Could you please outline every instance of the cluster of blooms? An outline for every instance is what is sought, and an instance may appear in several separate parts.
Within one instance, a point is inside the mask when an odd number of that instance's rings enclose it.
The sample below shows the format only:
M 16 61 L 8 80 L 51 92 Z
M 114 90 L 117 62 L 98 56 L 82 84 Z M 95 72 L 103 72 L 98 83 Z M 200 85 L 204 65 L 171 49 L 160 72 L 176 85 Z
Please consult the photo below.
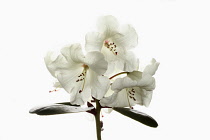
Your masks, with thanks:
M 97 27 L 98 31 L 96 32 L 91 32 L 86 34 L 86 39 L 85 48 L 86 54 L 83 54 L 82 48 L 80 44 L 73 44 L 67 47 L 62 48 L 60 54 L 54 58 L 52 51 L 46 55 L 45 60 L 46 65 L 49 71 L 57 80 L 54 86 L 57 88 L 62 88 L 70 94 L 70 104 L 82 105 L 94 99 L 100 100 L 101 106 L 108 107 L 130 107 L 136 104 L 147 106 L 149 105 L 151 100 L 153 91 L 155 88 L 155 80 L 153 76 L 158 68 L 159 64 L 154 58 L 150 64 L 145 67 L 143 71 L 138 71 L 139 61 L 131 50 L 133 48 L 137 46 L 138 42 L 138 37 L 134 28 L 130 25 L 126 25 L 120 26 L 116 18 L 112 16 L 104 16 L 98 19 Z

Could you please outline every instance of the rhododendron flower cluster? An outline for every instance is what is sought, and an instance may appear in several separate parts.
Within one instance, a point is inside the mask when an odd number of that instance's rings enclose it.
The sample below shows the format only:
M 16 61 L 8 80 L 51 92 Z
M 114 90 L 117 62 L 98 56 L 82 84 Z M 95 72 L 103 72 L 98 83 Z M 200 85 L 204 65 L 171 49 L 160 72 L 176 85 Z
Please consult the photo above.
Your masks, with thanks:
M 100 17 L 97 23 L 97 31 L 87 33 L 85 37 L 85 46 L 81 46 L 80 44 L 72 44 L 61 49 L 60 53 L 56 56 L 51 52 L 47 53 L 44 60 L 48 70 L 56 80 L 54 87 L 59 88 L 63 88 L 66 92 L 70 94 L 70 99 L 69 103 L 58 103 L 53 105 L 43 106 L 30 110 L 31 113 L 35 113 L 41 115 L 47 115 L 78 112 L 88 112 L 94 115 L 96 119 L 97 137 L 100 140 L 100 110 L 103 108 L 111 108 L 123 114 L 119 109 L 120 108 L 128 107 L 132 110 L 134 105 L 142 105 L 148 107 L 151 101 L 153 92 L 155 88 L 155 78 L 153 77 L 160 64 L 154 59 L 152 59 L 150 64 L 143 68 L 143 71 L 139 71 L 139 60 L 132 51 L 133 48 L 137 47 L 138 43 L 138 36 L 134 28 L 130 25 L 120 25 L 115 17 L 109 15 L 107 16 Z M 80 105 L 88 105 L 83 109 Z M 152 118 L 146 115 L 143 115 L 152 120 Z M 132 113 L 137 113 L 134 111 L 129 111 Z M 128 115 L 131 119 L 134 114 L 130 116 Z M 142 115 L 140 112 L 138 115 Z M 139 121 L 143 123 L 145 121 Z

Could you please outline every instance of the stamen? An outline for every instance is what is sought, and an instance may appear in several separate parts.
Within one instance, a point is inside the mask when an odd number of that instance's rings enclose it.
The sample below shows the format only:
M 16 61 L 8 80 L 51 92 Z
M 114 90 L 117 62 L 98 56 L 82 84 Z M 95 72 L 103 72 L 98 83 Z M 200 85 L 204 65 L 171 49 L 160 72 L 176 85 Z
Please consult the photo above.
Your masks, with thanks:
M 55 89 L 50 91 L 48 92 L 50 93 L 55 92 L 59 90 Z
M 129 98 L 134 100 L 135 102 L 136 100 L 134 96 L 135 94 L 134 95 L 135 91 L 132 87 L 132 89 L 128 88 L 127 90 L 126 88 L 127 94 L 127 95 Z
M 118 54 L 116 50 L 117 45 L 114 44 L 114 42 L 110 42 L 107 40 L 104 41 L 104 46 L 110 50 L 114 55 L 117 55 Z
M 130 102 L 128 97 L 131 97 L 129 96 L 128 95 L 127 93 L 127 100 L 130 108 L 133 109 L 133 107 L 131 107 Z M 129 89 L 126 89 L 126 93 L 127 91 Z
M 82 92 L 83 91 L 85 83 L 85 78 L 84 80 L 82 88 Z
M 84 68 L 82 72 L 78 77 L 80 78 L 75 81 L 78 82 L 83 81 L 82 85 L 82 89 L 80 90 L 79 91 L 80 94 L 84 89 L 85 83 L 86 72 L 88 68 L 89 67 L 85 64 L 83 64 L 82 67 L 84 67 Z

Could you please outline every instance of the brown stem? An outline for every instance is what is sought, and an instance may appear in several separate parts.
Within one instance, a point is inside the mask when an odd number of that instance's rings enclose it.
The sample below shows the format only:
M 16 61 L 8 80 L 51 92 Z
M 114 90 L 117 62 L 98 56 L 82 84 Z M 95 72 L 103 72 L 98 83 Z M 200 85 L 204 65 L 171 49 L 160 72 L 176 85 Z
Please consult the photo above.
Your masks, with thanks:
M 99 102 L 100 101 L 96 99 L 96 112 L 95 116 L 96 128 L 97 136 L 97 140 L 101 140 L 101 127 L 100 116 L 101 106 Z

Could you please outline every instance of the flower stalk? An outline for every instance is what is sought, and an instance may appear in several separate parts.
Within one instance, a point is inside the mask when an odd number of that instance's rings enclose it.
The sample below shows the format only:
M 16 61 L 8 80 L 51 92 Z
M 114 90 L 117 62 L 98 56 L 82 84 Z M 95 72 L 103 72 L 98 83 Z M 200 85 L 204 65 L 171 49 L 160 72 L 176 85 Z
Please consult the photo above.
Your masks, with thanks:
M 96 128 L 97 136 L 97 140 L 101 140 L 101 129 L 102 131 L 101 126 L 100 116 L 101 106 L 99 102 L 100 101 L 96 99 L 96 111 L 95 118 Z

